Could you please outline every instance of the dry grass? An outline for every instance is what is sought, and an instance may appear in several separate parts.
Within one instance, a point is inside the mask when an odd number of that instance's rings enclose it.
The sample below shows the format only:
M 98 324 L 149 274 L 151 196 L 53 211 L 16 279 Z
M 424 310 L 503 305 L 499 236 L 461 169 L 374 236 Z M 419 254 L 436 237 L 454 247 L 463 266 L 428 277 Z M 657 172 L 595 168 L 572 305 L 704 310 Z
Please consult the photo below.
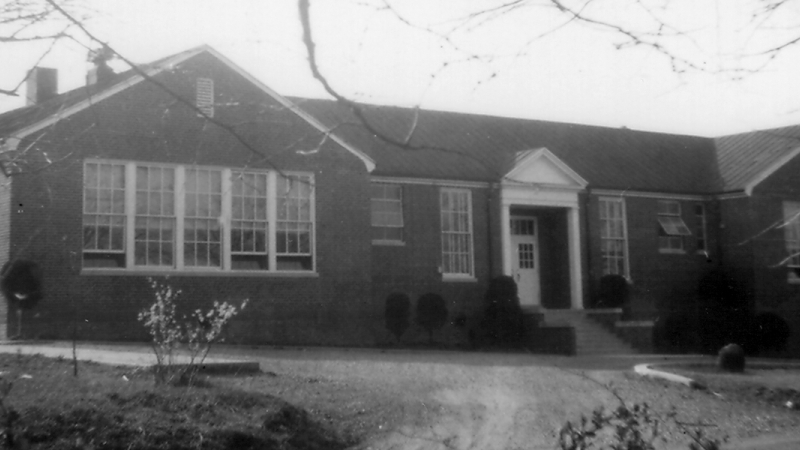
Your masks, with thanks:
M 81 363 L 79 378 L 72 377 L 72 362 L 35 356 L 0 355 L 0 368 L 6 377 L 15 379 L 13 388 L 5 403 L 20 414 L 15 426 L 15 435 L 24 439 L 34 448 L 173 449 L 288 449 L 345 448 L 361 440 L 365 434 L 392 413 L 394 403 L 384 398 L 319 379 L 268 373 L 245 377 L 209 377 L 198 387 L 154 387 L 152 374 L 126 368 Z M 389 403 L 383 415 L 374 413 Z

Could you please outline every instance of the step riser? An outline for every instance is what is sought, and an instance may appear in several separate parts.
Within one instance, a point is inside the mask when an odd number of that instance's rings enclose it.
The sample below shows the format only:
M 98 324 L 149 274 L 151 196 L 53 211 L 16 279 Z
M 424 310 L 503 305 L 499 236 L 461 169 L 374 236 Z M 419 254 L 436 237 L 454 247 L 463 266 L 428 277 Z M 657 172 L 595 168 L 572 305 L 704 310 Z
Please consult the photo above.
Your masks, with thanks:
M 575 332 L 575 352 L 579 355 L 620 354 L 632 354 L 637 353 L 635 349 L 605 328 L 598 322 L 581 311 L 546 311 L 544 315 L 544 323 L 553 324 L 557 323 L 571 326 Z

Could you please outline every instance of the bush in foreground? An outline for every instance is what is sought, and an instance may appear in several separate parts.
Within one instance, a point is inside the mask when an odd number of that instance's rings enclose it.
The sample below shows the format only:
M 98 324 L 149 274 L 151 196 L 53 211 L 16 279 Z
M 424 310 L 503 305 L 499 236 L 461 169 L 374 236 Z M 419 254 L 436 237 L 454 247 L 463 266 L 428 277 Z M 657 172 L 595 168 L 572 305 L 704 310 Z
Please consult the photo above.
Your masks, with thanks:
M 433 293 L 428 293 L 423 295 L 418 299 L 416 308 L 417 320 L 418 324 L 429 333 L 429 343 L 433 343 L 433 333 L 443 327 L 447 323 L 448 313 L 445 301 L 440 295 Z
M 516 283 L 511 276 L 500 276 L 491 280 L 485 296 L 485 307 L 481 323 L 484 342 L 493 345 L 515 345 L 521 343 L 523 331 L 522 312 L 520 305 Z
M 755 337 L 758 350 L 765 350 L 780 351 L 785 350 L 791 333 L 790 327 L 786 321 L 775 313 L 767 312 L 757 314 L 754 319 L 753 330 Z
M 745 365 L 745 354 L 743 348 L 736 344 L 728 344 L 719 351 L 717 364 L 719 369 L 729 372 L 733 372 L 740 373 L 744 371 Z
M 385 323 L 386 327 L 396 338 L 399 342 L 402 336 L 408 328 L 410 324 L 410 308 L 411 308 L 409 296 L 404 293 L 392 293 L 387 297 L 385 305 Z

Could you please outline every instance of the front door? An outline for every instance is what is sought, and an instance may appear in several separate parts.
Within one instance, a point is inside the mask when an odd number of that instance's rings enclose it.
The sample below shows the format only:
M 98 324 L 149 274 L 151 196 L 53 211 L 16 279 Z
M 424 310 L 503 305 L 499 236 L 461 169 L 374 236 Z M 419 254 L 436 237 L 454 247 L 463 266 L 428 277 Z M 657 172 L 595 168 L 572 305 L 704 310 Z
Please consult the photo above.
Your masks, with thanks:
M 520 301 L 522 308 L 541 305 L 540 290 L 539 248 L 537 224 L 536 217 L 511 217 L 511 232 L 512 258 L 512 275 L 517 284 Z

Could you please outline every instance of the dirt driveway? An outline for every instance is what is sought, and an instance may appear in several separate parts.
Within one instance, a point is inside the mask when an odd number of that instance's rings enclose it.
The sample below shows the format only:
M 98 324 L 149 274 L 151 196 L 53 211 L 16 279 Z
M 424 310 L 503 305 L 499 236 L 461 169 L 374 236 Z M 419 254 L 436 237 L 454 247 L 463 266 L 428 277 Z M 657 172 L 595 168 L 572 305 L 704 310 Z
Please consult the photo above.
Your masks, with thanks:
M 685 428 L 663 424 L 660 430 L 670 443 L 663 448 L 687 448 L 686 429 L 700 427 L 710 435 L 729 438 L 733 442 L 767 433 L 782 433 L 800 428 L 800 413 L 764 404 L 745 404 L 713 394 L 657 380 L 642 378 L 631 371 L 634 364 L 664 362 L 667 358 L 654 356 L 584 357 L 551 357 L 538 355 L 465 352 L 322 348 L 290 349 L 237 346 L 218 346 L 210 356 L 259 361 L 262 371 L 304 379 L 314 390 L 269 392 L 301 405 L 308 395 L 324 395 L 325 388 L 337 392 L 351 392 L 354 397 L 331 396 L 336 399 L 350 401 L 349 406 L 334 402 L 332 408 L 356 408 L 368 418 L 362 434 L 369 437 L 357 448 L 378 450 L 433 449 L 483 450 L 506 449 L 554 449 L 559 428 L 568 420 L 575 421 L 600 406 L 619 406 L 612 389 L 629 404 L 646 402 L 658 413 L 665 414 L 674 409 Z M 145 345 L 87 344 L 81 346 L 89 357 L 93 349 L 131 357 L 150 352 Z M 65 342 L 48 346 L 52 351 L 67 350 Z M 32 347 L 25 352 L 40 352 L 42 348 Z M 355 405 L 372 398 L 371 404 Z
M 456 449 L 460 450 L 553 449 L 560 427 L 568 420 L 576 420 L 600 406 L 617 407 L 618 401 L 608 388 L 615 390 L 628 404 L 645 402 L 664 415 L 675 408 L 681 422 L 703 428 L 707 433 L 736 440 L 765 433 L 795 429 L 800 423 L 800 415 L 794 412 L 736 404 L 712 394 L 641 377 L 632 372 L 633 365 L 642 362 L 661 362 L 664 358 L 647 356 L 583 358 L 512 354 L 489 354 L 433 351 L 316 349 L 264 350 L 257 349 L 244 352 L 258 359 L 263 370 L 312 374 L 334 380 L 344 380 L 403 399 L 403 414 L 381 426 L 361 448 L 381 450 L 398 449 Z M 668 448 L 686 448 L 686 430 L 664 425 L 662 432 L 669 440 Z M 235 354 L 238 350 L 232 349 L 225 354 Z

